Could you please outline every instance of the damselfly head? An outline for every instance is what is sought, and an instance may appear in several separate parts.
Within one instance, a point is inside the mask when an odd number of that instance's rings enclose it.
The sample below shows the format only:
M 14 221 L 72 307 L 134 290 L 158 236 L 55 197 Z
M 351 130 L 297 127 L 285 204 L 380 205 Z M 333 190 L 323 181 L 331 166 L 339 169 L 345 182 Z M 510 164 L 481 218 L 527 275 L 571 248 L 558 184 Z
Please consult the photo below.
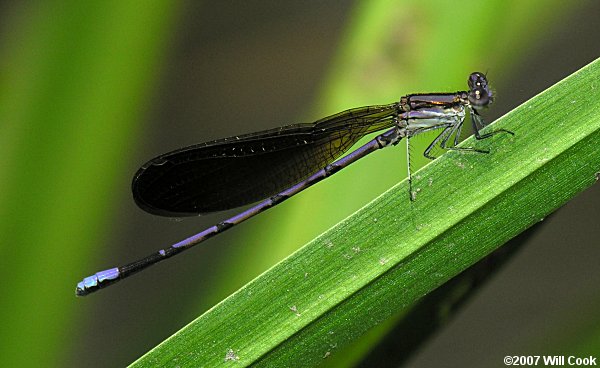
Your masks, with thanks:
M 493 95 L 492 91 L 488 85 L 488 82 L 485 74 L 479 72 L 475 72 L 469 75 L 468 82 L 469 92 L 468 96 L 469 102 L 474 109 L 480 109 L 487 106 L 493 102 Z

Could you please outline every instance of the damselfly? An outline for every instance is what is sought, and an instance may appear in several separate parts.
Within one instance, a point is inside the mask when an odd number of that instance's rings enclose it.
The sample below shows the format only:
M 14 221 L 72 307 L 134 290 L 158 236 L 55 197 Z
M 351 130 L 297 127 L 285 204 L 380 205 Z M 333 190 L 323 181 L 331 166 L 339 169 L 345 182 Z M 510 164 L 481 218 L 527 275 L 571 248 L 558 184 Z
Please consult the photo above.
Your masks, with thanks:
M 410 138 L 428 131 L 442 130 L 425 150 L 424 156 L 433 160 L 432 149 L 438 145 L 443 149 L 489 153 L 472 147 L 457 147 L 466 112 L 470 115 L 476 139 L 484 139 L 501 132 L 512 134 L 509 130 L 502 129 L 481 134 L 479 130 L 486 126 L 479 112 L 493 102 L 493 95 L 485 75 L 476 71 L 468 77 L 469 90 L 452 93 L 435 93 L 413 94 L 402 97 L 399 102 L 350 109 L 309 124 L 295 124 L 265 131 L 222 139 L 187 147 L 161 155 L 144 164 L 134 176 L 132 186 L 134 200 L 141 209 L 153 214 L 173 217 L 190 216 L 229 209 L 261 201 L 252 207 L 201 232 L 154 254 L 121 267 L 103 270 L 77 284 L 76 295 L 83 296 L 105 287 L 194 246 L 270 208 L 375 151 L 399 143 L 404 137 L 407 141 L 407 153 L 410 148 Z M 385 129 L 389 129 L 344 157 L 337 159 L 365 135 Z M 414 200 L 409 159 L 409 199 Z

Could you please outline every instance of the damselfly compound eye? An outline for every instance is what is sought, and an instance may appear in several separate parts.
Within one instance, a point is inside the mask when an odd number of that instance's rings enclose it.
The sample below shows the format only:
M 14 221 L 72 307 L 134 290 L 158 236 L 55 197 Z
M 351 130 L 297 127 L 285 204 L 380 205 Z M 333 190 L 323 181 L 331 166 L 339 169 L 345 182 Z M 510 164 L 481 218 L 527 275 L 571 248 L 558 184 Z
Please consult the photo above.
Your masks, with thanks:
M 488 85 L 488 82 L 484 74 L 479 72 L 474 72 L 469 76 L 468 81 L 469 90 L 468 97 L 470 105 L 475 109 L 479 109 L 487 106 L 493 102 L 493 95 L 491 90 Z

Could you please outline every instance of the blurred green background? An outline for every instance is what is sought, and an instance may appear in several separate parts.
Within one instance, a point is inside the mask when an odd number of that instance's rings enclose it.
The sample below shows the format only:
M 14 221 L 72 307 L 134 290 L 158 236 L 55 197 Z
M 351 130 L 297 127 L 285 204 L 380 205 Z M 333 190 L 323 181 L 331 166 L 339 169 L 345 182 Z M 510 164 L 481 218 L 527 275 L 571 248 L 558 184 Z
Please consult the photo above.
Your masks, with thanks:
M 496 90 L 496 102 L 487 115 L 489 121 L 600 56 L 600 2 L 585 1 L 467 1 L 458 3 L 446 1 L 298 2 L 204 2 L 168 1 L 88 1 L 0 2 L 0 244 L 2 248 L 0 299 L 2 316 L 0 358 L 3 366 L 125 366 L 257 275 L 406 176 L 403 148 L 379 152 L 280 206 L 206 243 L 203 247 L 155 267 L 120 284 L 83 299 L 74 297 L 75 284 L 86 275 L 137 259 L 214 224 L 236 211 L 180 220 L 154 217 L 136 208 L 130 195 L 130 180 L 140 164 L 157 155 L 190 144 L 297 122 L 309 122 L 350 107 L 393 102 L 406 93 L 463 90 L 470 71 L 486 71 Z M 538 227 L 525 248 L 459 315 L 408 363 L 414 367 L 501 366 L 504 355 L 578 353 L 600 355 L 599 237 L 600 188 L 588 190 Z

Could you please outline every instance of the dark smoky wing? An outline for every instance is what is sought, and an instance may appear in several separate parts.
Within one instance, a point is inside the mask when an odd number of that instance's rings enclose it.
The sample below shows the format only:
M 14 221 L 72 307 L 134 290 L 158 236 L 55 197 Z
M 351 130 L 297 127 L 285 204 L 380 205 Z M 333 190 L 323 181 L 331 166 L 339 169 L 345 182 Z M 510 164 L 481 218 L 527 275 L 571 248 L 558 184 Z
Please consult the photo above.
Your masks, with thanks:
M 132 189 L 134 198 L 139 207 L 150 213 L 165 216 L 180 217 L 225 210 L 256 202 L 273 195 L 305 179 L 336 159 L 366 134 L 392 126 L 396 106 L 392 105 L 374 106 L 348 110 L 310 124 L 297 124 L 250 134 L 227 138 L 187 147 L 158 156 L 141 167 L 133 178 Z

